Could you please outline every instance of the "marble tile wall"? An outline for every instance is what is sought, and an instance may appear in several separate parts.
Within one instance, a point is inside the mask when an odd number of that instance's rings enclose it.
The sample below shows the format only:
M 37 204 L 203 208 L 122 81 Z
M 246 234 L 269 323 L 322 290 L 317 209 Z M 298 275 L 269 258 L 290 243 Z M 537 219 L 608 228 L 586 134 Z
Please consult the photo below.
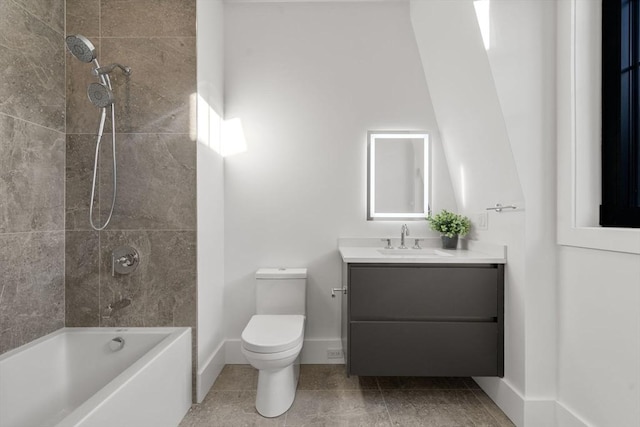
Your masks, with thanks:
M 116 62 L 132 67 L 132 75 L 124 76 L 118 69 L 111 74 L 116 104 L 117 198 L 112 220 L 104 231 L 92 231 L 88 219 L 96 133 L 100 112 L 86 98 L 86 85 L 96 80 L 91 74 L 91 67 L 66 53 L 66 253 L 65 260 L 66 326 L 189 326 L 196 329 L 196 143 L 194 139 L 196 78 L 195 0 L 66 0 L 66 34 L 83 34 L 95 45 L 101 66 Z M 98 196 L 94 209 L 94 220 L 101 224 L 108 214 L 112 195 L 111 125 L 109 119 L 101 148 Z M 131 245 L 139 251 L 142 260 L 132 275 L 111 275 L 111 251 L 119 245 Z M 109 311 L 109 304 L 119 308 Z
M 64 0 L 1 0 L 0 5 L 0 114 L 0 353 L 10 350 L 64 326 L 64 248 L 65 128 L 64 37 Z

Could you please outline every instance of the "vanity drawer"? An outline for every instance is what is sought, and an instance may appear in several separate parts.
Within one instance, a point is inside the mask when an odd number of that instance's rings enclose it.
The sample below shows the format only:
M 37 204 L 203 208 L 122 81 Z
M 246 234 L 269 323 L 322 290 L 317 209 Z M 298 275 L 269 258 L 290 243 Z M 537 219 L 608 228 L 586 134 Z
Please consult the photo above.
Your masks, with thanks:
M 376 266 L 351 265 L 349 269 L 349 316 L 351 320 L 464 320 L 472 319 L 489 321 L 498 317 L 498 273 L 497 268 L 489 266 L 434 267 Z
M 473 322 L 458 323 L 454 322 L 351 322 L 349 346 L 350 374 L 364 376 L 493 376 L 500 375 L 498 368 L 498 327 L 497 323 Z

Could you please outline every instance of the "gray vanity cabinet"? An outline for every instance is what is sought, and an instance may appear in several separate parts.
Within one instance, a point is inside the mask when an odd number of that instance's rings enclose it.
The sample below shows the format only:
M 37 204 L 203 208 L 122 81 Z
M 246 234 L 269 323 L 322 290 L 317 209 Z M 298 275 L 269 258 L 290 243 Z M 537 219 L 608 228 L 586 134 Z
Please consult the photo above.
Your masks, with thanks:
M 347 292 L 343 301 L 343 340 L 348 374 L 364 376 L 503 376 L 503 334 L 504 264 L 345 264 Z

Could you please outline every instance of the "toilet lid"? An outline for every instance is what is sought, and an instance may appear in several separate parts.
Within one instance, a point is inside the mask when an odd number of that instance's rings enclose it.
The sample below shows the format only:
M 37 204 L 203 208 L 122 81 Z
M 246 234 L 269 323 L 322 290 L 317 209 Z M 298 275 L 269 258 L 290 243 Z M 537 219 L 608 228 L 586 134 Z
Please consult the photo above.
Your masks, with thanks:
M 253 315 L 249 322 L 243 331 L 241 337 L 243 343 L 243 347 L 247 350 L 258 353 L 274 353 L 288 350 L 298 345 L 303 341 L 304 333 L 304 324 L 305 316 L 301 315 Z

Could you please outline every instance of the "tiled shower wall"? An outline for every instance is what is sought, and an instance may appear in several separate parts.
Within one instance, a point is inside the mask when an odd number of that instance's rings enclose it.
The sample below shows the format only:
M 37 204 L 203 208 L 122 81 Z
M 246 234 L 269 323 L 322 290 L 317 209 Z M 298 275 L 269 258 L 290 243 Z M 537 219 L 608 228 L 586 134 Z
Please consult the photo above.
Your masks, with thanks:
M 64 29 L 64 0 L 1 0 L 0 5 L 0 354 L 62 327 L 64 322 L 64 175 L 65 108 L 63 35 Z
M 66 34 L 83 34 L 95 44 L 101 66 L 116 62 L 132 67 L 132 74 L 127 77 L 118 70 L 111 73 L 116 101 L 117 198 L 112 220 L 105 231 L 92 231 L 88 218 L 96 135 L 100 110 L 91 105 L 86 96 L 86 85 L 97 80 L 91 74 L 91 65 L 79 61 L 67 53 L 66 62 L 66 269 L 66 326 L 185 326 L 196 327 L 196 160 L 195 123 L 196 65 L 195 0 L 66 0 Z M 94 208 L 94 221 L 101 224 L 108 215 L 111 199 L 111 124 L 108 120 L 102 145 L 98 195 Z M 111 251 L 121 245 L 133 246 L 140 253 L 141 261 L 136 271 L 129 275 L 111 275 Z M 120 309 L 108 310 L 109 303 Z
M 114 84 L 117 103 L 118 196 L 114 217 L 106 231 L 96 232 L 89 228 L 88 215 L 95 140 L 99 110 L 88 103 L 85 93 L 87 83 L 92 82 L 91 67 L 66 54 L 66 124 L 65 119 L 65 0 L 3 0 L 0 6 L 0 215 L 0 354 L 64 326 L 80 326 L 196 326 L 196 190 L 195 95 L 196 89 L 195 0 L 67 0 L 66 5 L 66 34 L 84 34 L 95 43 L 102 65 L 118 61 L 134 68 L 130 78 L 114 72 Z M 111 277 L 110 250 L 121 244 L 135 246 L 141 254 L 141 264 L 133 275 Z M 104 216 L 111 198 L 110 134 L 105 134 L 96 207 Z M 132 302 L 127 306 L 110 313 L 105 307 L 126 298 Z

